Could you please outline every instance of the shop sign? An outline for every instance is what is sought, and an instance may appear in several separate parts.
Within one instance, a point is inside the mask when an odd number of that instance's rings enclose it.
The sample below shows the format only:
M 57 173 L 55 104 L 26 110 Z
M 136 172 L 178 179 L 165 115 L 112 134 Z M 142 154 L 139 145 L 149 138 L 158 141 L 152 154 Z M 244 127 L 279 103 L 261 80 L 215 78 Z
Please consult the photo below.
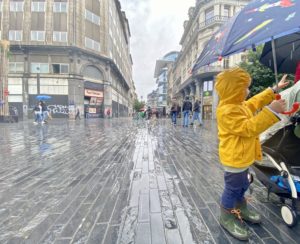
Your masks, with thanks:
M 208 97 L 208 96 L 212 96 L 212 91 L 205 91 L 204 93 L 203 91 L 203 96 Z
M 103 97 L 103 91 L 89 90 L 91 89 L 85 89 L 85 96 L 92 97 Z
M 94 114 L 96 114 L 96 108 L 89 108 L 89 113 Z

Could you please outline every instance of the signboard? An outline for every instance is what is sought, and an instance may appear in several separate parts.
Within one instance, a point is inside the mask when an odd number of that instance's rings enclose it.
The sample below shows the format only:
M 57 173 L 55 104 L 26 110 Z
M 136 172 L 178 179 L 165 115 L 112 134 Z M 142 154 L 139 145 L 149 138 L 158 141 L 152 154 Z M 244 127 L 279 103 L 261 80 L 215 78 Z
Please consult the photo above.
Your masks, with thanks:
M 96 114 L 97 113 L 96 108 L 89 108 L 89 113 L 94 114 Z
M 99 91 L 87 89 L 85 89 L 85 96 L 92 97 L 97 97 L 101 98 L 100 97 L 102 98 L 103 96 L 103 91 Z

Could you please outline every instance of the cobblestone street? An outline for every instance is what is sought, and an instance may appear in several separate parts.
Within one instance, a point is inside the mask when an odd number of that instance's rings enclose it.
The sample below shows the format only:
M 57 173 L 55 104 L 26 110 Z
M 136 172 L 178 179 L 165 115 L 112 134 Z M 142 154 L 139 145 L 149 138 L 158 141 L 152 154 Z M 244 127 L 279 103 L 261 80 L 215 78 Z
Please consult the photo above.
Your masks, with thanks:
M 207 121 L 204 127 L 191 128 L 173 127 L 169 120 L 145 122 L 126 119 L 71 121 L 57 119 L 44 126 L 33 125 L 32 121 L 15 124 L 0 124 L 0 243 L 60 243 L 131 244 L 151 244 L 235 243 L 239 243 L 228 235 L 218 224 L 219 208 L 219 198 L 223 188 L 223 175 L 217 152 L 217 138 L 215 124 Z M 273 196 L 270 202 L 266 202 L 266 189 L 256 180 L 252 186 L 250 205 L 263 215 L 262 226 L 250 225 L 251 235 L 250 243 L 300 243 L 300 225 L 290 229 L 284 223 L 280 215 L 280 207 L 275 204 L 279 201 Z

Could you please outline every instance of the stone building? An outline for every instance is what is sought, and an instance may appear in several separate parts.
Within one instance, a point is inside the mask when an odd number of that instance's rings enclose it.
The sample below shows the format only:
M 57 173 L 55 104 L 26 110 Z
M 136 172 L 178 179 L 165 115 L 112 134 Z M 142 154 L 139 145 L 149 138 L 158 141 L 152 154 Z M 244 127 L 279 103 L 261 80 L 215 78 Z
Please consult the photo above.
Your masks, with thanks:
M 132 111 L 133 101 L 135 96 L 135 89 L 132 77 L 132 60 L 130 52 L 130 30 L 127 18 L 118 0 L 9 0 L 0 0 L 0 38 L 9 40 L 10 44 L 8 85 L 9 95 L 8 99 L 9 105 L 17 110 L 20 116 L 25 118 L 31 114 L 32 108 L 37 101 L 36 96 L 40 94 L 51 96 L 51 100 L 47 101 L 49 109 L 54 117 L 66 117 L 77 108 L 88 117 L 108 117 L 128 116 Z
M 218 100 L 217 96 L 213 89 L 214 85 L 215 76 L 224 69 L 237 65 L 243 57 L 243 54 L 237 54 L 200 69 L 193 73 L 191 71 L 198 57 L 213 34 L 218 30 L 220 26 L 250 1 L 248 0 L 233 1 L 231 0 L 197 0 L 195 6 L 190 8 L 188 12 L 189 19 L 184 22 L 184 31 L 180 41 L 182 48 L 179 56 L 174 65 L 170 79 L 169 84 L 172 84 L 172 88 L 169 92 L 171 98 L 176 98 L 181 101 L 186 95 L 190 95 L 193 99 L 197 98 L 202 101 L 202 106 L 203 117 L 206 119 L 211 119 L 215 118 L 215 110 Z
M 164 57 L 156 61 L 155 71 L 154 74 L 154 78 L 156 78 L 157 90 L 157 109 L 159 112 L 166 113 L 167 111 L 167 102 L 168 98 L 167 94 L 168 90 L 168 74 L 172 68 L 173 64 L 176 60 L 178 56 L 179 52 L 173 51 L 168 53 L 164 56 Z

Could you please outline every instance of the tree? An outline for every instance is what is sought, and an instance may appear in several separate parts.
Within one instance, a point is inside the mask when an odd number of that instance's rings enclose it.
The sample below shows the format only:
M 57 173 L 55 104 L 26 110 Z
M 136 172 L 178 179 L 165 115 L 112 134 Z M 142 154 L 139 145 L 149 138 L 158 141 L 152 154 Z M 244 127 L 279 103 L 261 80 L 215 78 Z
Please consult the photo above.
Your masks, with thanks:
M 266 88 L 269 87 L 273 86 L 275 83 L 275 76 L 272 70 L 259 62 L 260 57 L 262 52 L 263 47 L 262 45 L 257 47 L 256 51 L 249 51 L 247 57 L 246 61 L 241 62 L 239 66 L 244 69 L 251 75 L 252 79 L 252 83 L 250 87 L 250 96 L 252 96 L 260 92 Z M 280 74 L 279 79 L 283 76 L 281 75 Z
M 142 101 L 137 100 L 139 99 L 135 99 L 134 103 L 134 107 L 133 105 L 135 111 L 139 111 L 141 109 L 145 106 L 145 103 Z

